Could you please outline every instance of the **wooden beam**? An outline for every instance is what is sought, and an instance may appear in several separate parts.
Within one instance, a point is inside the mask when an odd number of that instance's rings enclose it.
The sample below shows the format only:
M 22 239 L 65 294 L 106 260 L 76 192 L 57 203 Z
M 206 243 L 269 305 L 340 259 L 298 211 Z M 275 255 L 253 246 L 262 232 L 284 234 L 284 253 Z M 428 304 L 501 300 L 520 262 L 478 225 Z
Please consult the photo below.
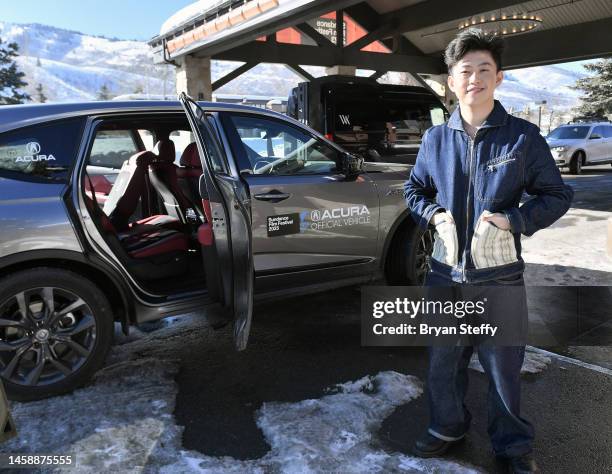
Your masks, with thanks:
M 316 42 L 318 46 L 335 46 L 329 39 L 318 32 L 317 30 L 307 23 L 302 23 L 297 25 L 296 24 L 296 28 Z
M 337 47 L 344 48 L 344 13 L 342 9 L 336 10 L 336 43 Z
M 287 44 L 281 43 L 271 45 L 263 42 L 255 41 L 254 42 L 214 55 L 213 59 L 240 61 L 248 62 L 255 58 L 260 62 L 287 64 L 295 64 L 297 59 L 303 65 L 331 66 L 338 65 L 354 66 L 358 68 L 390 71 L 417 72 L 433 74 L 445 73 L 446 69 L 441 58 L 421 55 L 417 56 L 368 52 L 364 51 L 348 51 L 342 48 Z
M 315 79 L 312 75 L 296 64 L 286 64 L 285 66 L 292 70 L 295 73 L 299 76 L 306 81 L 312 81 Z
M 345 12 L 363 28 L 370 32 L 374 31 L 387 23 L 382 21 L 382 16 L 367 3 L 363 2 L 352 6 L 345 9 Z M 421 50 L 416 47 L 397 30 L 398 36 L 400 42 L 399 49 L 394 50 L 393 39 L 387 40 L 386 39 L 380 40 L 389 50 L 403 54 L 414 55 L 423 54 Z
M 359 50 L 375 41 L 383 39 L 384 36 L 392 33 L 396 30 L 397 22 L 393 22 L 384 24 L 367 34 L 361 38 L 346 46 L 347 49 L 354 50 Z
M 213 91 L 218 89 L 236 78 L 252 68 L 258 64 L 254 62 L 248 62 L 240 66 L 221 78 L 212 83 L 211 87 Z

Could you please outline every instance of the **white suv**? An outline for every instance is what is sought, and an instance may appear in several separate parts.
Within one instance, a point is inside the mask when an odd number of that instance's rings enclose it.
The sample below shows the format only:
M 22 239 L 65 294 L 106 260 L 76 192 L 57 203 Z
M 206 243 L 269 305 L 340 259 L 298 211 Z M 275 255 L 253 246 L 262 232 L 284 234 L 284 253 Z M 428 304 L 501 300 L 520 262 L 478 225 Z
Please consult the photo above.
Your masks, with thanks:
M 546 139 L 558 167 L 569 167 L 570 174 L 580 174 L 583 166 L 612 163 L 612 123 L 604 119 L 596 121 L 578 120 L 561 126 L 550 132 Z

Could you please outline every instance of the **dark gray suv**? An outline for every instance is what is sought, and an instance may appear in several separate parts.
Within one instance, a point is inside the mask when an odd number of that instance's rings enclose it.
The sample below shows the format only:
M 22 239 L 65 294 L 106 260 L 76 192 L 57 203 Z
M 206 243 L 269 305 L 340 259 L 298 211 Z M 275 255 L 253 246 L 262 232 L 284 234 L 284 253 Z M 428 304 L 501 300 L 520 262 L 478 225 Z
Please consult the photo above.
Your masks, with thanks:
M 390 284 L 416 284 L 422 280 L 432 236 L 418 233 L 403 201 L 403 184 L 410 172 L 407 165 L 362 162 L 313 130 L 284 115 L 257 108 L 217 103 L 196 103 L 183 94 L 179 102 L 100 102 L 77 104 L 8 106 L 0 108 L 0 375 L 12 400 L 31 400 L 66 392 L 84 383 L 101 366 L 112 341 L 114 322 L 119 322 L 127 334 L 131 325 L 204 308 L 217 325 L 233 321 L 235 349 L 245 349 L 250 328 L 254 295 L 259 299 L 314 292 L 384 278 Z

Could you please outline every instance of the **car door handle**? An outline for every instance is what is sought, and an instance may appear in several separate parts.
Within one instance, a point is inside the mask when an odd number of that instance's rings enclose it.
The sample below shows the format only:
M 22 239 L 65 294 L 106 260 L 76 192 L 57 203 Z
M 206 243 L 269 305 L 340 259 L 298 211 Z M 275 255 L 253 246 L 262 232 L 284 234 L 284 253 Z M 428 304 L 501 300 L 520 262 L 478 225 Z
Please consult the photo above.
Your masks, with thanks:
M 254 198 L 258 200 L 278 202 L 286 199 L 292 196 L 291 194 L 279 192 L 280 191 L 273 191 L 268 193 L 263 193 L 254 195 Z

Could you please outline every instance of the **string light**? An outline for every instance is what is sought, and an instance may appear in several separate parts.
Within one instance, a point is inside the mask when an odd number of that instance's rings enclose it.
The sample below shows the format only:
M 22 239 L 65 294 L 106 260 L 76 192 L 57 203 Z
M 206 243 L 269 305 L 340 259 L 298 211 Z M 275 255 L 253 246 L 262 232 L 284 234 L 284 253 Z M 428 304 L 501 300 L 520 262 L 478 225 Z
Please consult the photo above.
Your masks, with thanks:
M 461 22 L 458 26 L 459 30 L 467 28 L 473 25 L 478 25 L 479 28 L 489 33 L 497 35 L 510 35 L 519 34 L 532 31 L 541 25 L 543 21 L 542 18 L 536 15 L 529 15 L 526 13 L 520 13 L 513 12 L 511 16 L 504 12 L 498 11 L 498 15 L 492 14 L 489 16 L 478 15 L 478 17 L 471 17 Z

